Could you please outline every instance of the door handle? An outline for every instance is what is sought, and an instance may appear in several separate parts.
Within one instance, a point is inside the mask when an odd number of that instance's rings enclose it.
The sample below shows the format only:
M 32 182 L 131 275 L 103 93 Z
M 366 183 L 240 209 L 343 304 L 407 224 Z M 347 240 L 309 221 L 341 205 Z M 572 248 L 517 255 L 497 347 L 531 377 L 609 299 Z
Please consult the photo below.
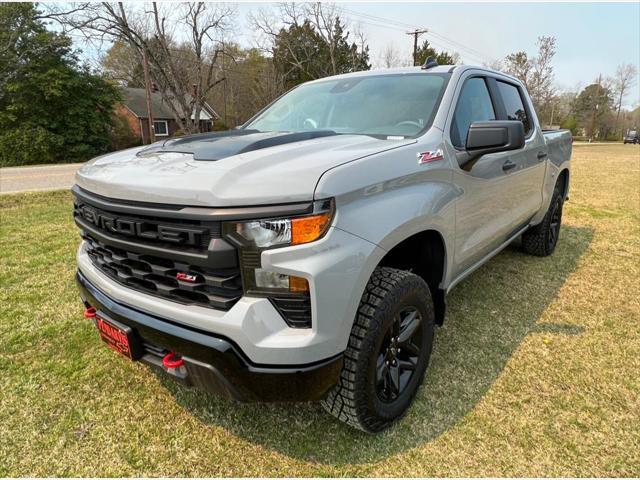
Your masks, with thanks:
M 538 152 L 537 157 L 538 160 L 541 160 L 547 157 L 548 156 L 546 152 L 540 151 L 542 152 Z
M 502 168 L 505 172 L 510 170 L 516 167 L 518 165 L 512 161 L 511 160 L 507 160 L 503 165 Z

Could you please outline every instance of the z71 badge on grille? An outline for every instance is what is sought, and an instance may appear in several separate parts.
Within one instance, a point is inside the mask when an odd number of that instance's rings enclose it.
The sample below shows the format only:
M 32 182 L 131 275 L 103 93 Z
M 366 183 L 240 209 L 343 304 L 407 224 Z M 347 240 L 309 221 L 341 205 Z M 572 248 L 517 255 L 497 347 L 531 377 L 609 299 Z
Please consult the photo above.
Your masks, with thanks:
M 176 275 L 176 279 L 179 280 L 191 283 L 195 283 L 197 280 L 197 276 L 183 272 L 178 272 Z

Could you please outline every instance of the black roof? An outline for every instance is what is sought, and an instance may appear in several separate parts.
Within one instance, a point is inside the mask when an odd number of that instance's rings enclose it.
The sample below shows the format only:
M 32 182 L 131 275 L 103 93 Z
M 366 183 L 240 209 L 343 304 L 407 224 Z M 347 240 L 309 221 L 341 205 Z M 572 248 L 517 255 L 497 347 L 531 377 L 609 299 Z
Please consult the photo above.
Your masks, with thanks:
M 145 89 L 141 88 L 132 88 L 126 87 L 122 89 L 124 99 L 123 103 L 128 108 L 139 118 L 148 118 Z M 154 119 L 174 119 L 174 115 L 170 107 L 159 92 L 152 92 L 151 96 Z M 205 103 L 205 108 L 211 117 L 219 117 L 215 111 Z

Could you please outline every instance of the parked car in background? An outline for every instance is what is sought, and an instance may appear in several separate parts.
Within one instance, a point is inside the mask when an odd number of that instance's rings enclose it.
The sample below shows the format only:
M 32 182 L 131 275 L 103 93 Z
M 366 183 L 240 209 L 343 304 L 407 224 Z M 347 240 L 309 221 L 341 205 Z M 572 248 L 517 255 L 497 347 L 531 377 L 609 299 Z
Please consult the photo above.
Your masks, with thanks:
M 116 351 L 161 370 L 179 382 L 243 401 L 321 400 L 327 411 L 346 423 L 368 432 L 381 431 L 405 413 L 420 387 L 433 348 L 434 328 L 445 320 L 446 295 L 467 276 L 520 236 L 524 252 L 541 257 L 552 255 L 558 241 L 564 201 L 568 196 L 572 139 L 568 130 L 542 131 L 528 93 L 518 80 L 498 72 L 472 66 L 436 66 L 353 73 L 309 82 L 291 90 L 237 130 L 183 137 L 99 157 L 82 167 L 76 175 L 74 216 L 83 238 L 77 257 L 77 279 L 87 316 L 93 319 L 103 340 Z
M 628 133 L 624 136 L 623 143 L 625 144 L 629 143 L 634 144 L 640 143 L 640 137 L 637 130 L 631 130 L 627 132 Z

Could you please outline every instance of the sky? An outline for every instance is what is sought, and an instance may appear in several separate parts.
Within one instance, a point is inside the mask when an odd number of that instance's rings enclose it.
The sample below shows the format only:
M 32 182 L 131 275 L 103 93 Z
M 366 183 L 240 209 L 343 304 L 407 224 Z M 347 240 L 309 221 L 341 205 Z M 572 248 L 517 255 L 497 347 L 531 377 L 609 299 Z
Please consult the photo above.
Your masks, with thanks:
M 502 58 L 509 53 L 522 50 L 531 55 L 535 54 L 537 37 L 543 35 L 556 36 L 557 52 L 553 63 L 558 86 L 565 90 L 589 84 L 601 73 L 605 76 L 612 75 L 620 63 L 633 63 L 640 71 L 640 2 L 628 3 L 408 3 L 401 2 L 367 3 L 345 2 L 340 4 L 353 22 L 358 23 L 366 35 L 374 64 L 389 43 L 407 58 L 411 59 L 413 38 L 404 33 L 412 27 L 427 28 L 435 33 L 423 35 L 439 49 L 454 50 L 460 54 L 465 64 L 482 64 L 485 60 Z M 250 11 L 270 4 L 245 3 L 238 6 L 239 17 L 243 17 Z M 640 102 L 640 93 L 637 87 L 634 95 L 630 95 L 628 101 L 631 106 Z M 251 29 L 247 24 L 243 30 L 250 33 Z M 394 23 L 374 19 L 371 17 L 390 20 Z M 462 49 L 453 42 L 463 45 L 467 49 Z
M 640 2 L 620 3 L 471 3 L 340 2 L 340 6 L 353 26 L 360 28 L 366 36 L 374 66 L 378 63 L 385 48 L 390 44 L 407 59 L 411 58 L 413 37 L 407 36 L 406 31 L 416 27 L 429 30 L 421 39 L 427 38 L 439 50 L 456 51 L 466 64 L 482 64 L 520 50 L 535 56 L 537 37 L 543 35 L 556 37 L 557 52 L 553 62 L 557 86 L 563 90 L 586 86 L 594 81 L 598 75 L 613 76 L 617 66 L 623 63 L 633 63 L 640 71 Z M 254 33 L 246 16 L 260 8 L 273 8 L 275 3 L 238 3 L 234 40 L 244 46 L 254 46 Z M 640 104 L 640 81 L 625 101 L 629 108 Z

